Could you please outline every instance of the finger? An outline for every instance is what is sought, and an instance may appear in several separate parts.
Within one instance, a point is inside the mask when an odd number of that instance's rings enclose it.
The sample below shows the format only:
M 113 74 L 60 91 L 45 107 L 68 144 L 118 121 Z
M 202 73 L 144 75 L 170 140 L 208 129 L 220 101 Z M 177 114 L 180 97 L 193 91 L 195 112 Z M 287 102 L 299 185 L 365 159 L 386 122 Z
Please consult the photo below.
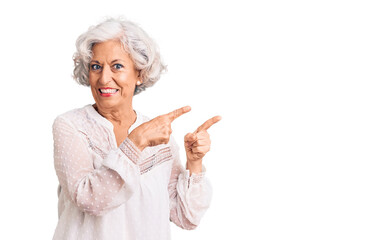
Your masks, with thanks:
M 187 142 L 194 142 L 198 140 L 196 139 L 198 139 L 196 134 L 192 133 L 188 133 L 187 135 L 186 133 L 184 140 Z
M 208 132 L 206 131 L 199 131 L 201 132 L 194 133 L 197 137 L 198 140 L 210 139 L 210 136 Z
M 212 118 L 203 123 L 200 127 L 199 126 L 195 132 L 196 133 L 209 129 L 210 127 L 222 119 L 222 117 L 220 116 L 216 116 Z
M 167 114 L 166 115 L 170 118 L 171 122 L 177 118 L 185 113 L 189 112 L 191 109 L 191 107 L 190 106 L 186 106 L 181 108 L 180 108 L 173 111 Z
M 190 133 L 186 134 L 186 135 L 184 139 L 185 143 L 185 146 L 190 146 L 197 141 L 197 135 L 193 133 Z
M 193 145 L 191 146 L 195 147 L 200 146 L 204 146 L 211 145 L 211 141 L 209 139 L 201 140 L 199 139 L 191 144 Z
M 210 151 L 210 146 L 197 146 L 199 147 L 194 147 L 191 149 L 193 153 L 198 153 L 205 154 Z

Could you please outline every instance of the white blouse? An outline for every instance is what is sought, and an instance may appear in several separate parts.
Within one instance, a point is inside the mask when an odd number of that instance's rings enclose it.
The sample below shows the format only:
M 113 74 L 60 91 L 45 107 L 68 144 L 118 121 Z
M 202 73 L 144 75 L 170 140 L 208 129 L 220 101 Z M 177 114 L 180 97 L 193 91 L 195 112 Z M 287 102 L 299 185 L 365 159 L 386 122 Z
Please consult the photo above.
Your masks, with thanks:
M 54 152 L 54 165 L 60 183 L 58 191 L 59 200 L 58 207 L 59 218 L 53 239 L 86 240 L 92 239 L 129 240 L 137 239 L 142 240 L 165 240 L 170 239 L 170 220 L 183 229 L 194 229 L 200 222 L 201 218 L 210 204 L 212 192 L 211 185 L 205 177 L 205 167 L 202 173 L 190 175 L 188 170 L 184 169 L 180 162 L 178 146 L 171 137 L 170 143 L 145 148 L 141 153 L 128 137 L 118 147 L 111 122 L 101 116 L 90 103 L 82 108 L 72 110 L 57 117 L 53 124 Z M 136 111 L 137 117 L 136 122 L 129 128 L 129 133 L 135 128 L 149 119 Z

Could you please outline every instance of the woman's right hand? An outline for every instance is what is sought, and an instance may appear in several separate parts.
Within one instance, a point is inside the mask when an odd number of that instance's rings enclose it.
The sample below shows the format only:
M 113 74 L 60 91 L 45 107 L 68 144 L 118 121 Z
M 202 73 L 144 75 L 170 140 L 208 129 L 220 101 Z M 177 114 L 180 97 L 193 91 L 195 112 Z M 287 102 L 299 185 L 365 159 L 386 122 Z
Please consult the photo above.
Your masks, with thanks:
M 175 110 L 167 114 L 161 115 L 149 121 L 142 124 L 134 129 L 127 137 L 138 147 L 140 151 L 143 151 L 145 147 L 150 147 L 162 144 L 165 144 L 169 142 L 170 136 L 172 132 L 171 123 L 177 118 L 185 113 L 189 112 L 191 110 L 190 106 L 186 106 Z

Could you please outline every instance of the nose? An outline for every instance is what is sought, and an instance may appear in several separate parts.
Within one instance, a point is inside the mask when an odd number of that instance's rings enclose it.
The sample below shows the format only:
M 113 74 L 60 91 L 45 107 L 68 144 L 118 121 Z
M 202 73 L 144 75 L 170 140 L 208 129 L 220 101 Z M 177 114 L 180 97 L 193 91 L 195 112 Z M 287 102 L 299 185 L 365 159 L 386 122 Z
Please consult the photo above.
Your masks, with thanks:
M 101 75 L 99 79 L 100 84 L 103 86 L 107 84 L 107 83 L 111 81 L 112 77 L 112 73 L 110 67 L 103 66 L 101 73 Z

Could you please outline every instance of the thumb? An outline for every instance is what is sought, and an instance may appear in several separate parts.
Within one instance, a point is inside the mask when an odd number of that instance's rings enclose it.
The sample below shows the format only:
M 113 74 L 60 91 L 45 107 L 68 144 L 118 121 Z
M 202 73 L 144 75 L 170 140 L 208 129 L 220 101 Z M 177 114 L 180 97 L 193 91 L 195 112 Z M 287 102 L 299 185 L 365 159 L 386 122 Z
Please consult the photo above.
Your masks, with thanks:
M 197 139 L 197 135 L 193 133 L 190 133 L 186 134 L 184 138 L 185 144 L 187 146 L 189 146 L 194 143 Z

